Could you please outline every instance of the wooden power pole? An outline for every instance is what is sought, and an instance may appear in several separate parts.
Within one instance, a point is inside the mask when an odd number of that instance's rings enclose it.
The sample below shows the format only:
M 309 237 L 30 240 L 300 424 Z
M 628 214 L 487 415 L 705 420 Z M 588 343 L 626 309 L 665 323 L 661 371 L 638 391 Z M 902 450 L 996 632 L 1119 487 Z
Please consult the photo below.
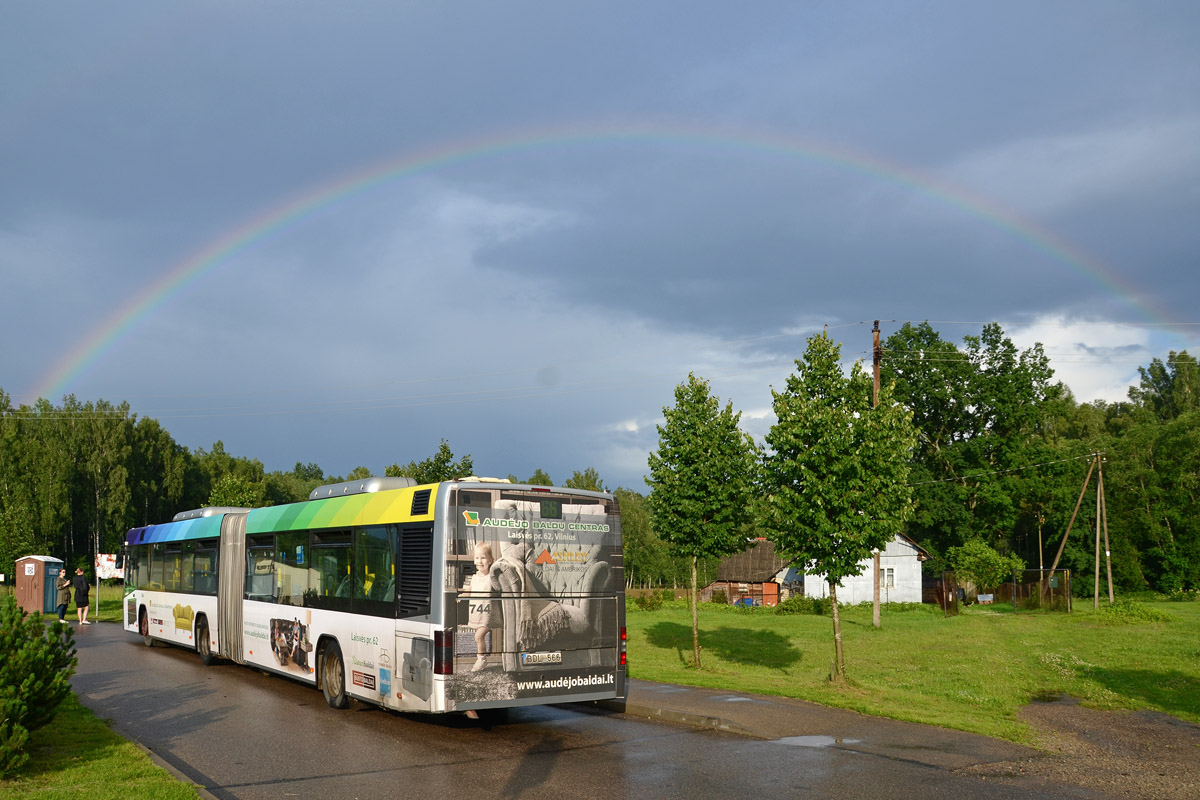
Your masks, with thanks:
M 1098 465 L 1098 490 L 1099 504 L 1098 525 L 1102 522 L 1103 528 L 1105 557 L 1106 563 L 1108 592 L 1110 605 L 1115 603 L 1112 574 L 1110 545 L 1107 525 L 1106 496 L 1104 486 L 1102 465 L 1104 461 L 1102 453 Z
M 1099 454 L 1094 452 L 1093 457 L 1091 462 L 1072 515 L 1058 549 L 1050 570 L 1052 573 L 1056 570 L 1064 549 L 1067 539 L 1075 521 L 1088 485 L 1090 484 L 1091 477 L 1099 458 Z
M 1094 583 L 1094 608 L 1099 608 L 1100 560 L 1100 544 L 1102 531 L 1104 539 L 1104 550 L 1107 568 L 1108 591 L 1110 604 L 1115 602 L 1112 577 L 1110 548 L 1106 514 L 1106 502 L 1104 490 L 1102 465 L 1104 461 L 1104 452 L 1092 453 L 1092 459 L 1072 515 L 1059 546 L 1050 570 L 1052 573 L 1056 570 L 1064 550 L 1066 542 L 1075 521 L 1090 482 L 1093 472 L 1097 472 L 1096 517 L 1094 567 L 1095 572 Z
M 880 381 L 880 374 L 882 355 L 880 336 L 879 320 L 875 320 L 873 330 L 873 408 L 877 407 L 879 401 Z M 881 583 L 881 553 L 877 551 L 873 554 L 874 566 L 873 613 L 873 624 L 876 629 L 881 627 L 880 607 Z

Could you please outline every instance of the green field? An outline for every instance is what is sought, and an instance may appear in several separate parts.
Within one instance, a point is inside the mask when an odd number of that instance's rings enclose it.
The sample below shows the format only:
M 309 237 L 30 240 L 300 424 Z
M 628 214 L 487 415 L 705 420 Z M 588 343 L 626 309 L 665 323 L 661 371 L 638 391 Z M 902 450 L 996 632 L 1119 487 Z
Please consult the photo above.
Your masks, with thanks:
M 684 602 L 669 602 L 657 611 L 642 611 L 630 602 L 627 618 L 630 676 L 642 679 L 792 697 L 876 715 L 964 730 L 1019 742 L 1031 742 L 1031 731 L 1018 720 L 1018 709 L 1032 701 L 1070 695 L 1095 708 L 1152 709 L 1200 723 L 1200 602 L 1134 604 L 1121 613 L 1093 612 L 1090 602 L 1082 601 L 1072 614 L 1038 613 L 1013 614 L 1009 606 L 972 606 L 956 617 L 945 618 L 934 606 L 884 606 L 881 629 L 873 628 L 869 605 L 842 609 L 842 624 L 848 680 L 844 686 L 829 682 L 833 650 L 832 620 L 827 616 L 775 614 L 771 609 L 737 609 L 725 605 L 701 604 L 702 670 L 693 669 L 690 614 Z M 1165 616 L 1168 621 L 1150 622 L 1139 619 L 1138 611 Z

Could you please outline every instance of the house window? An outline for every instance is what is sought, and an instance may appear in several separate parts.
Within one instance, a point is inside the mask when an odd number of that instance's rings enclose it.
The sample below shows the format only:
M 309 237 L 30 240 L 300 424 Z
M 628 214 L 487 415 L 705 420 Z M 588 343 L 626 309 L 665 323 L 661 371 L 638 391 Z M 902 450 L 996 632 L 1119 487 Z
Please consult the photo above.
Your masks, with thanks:
M 895 567 L 885 567 L 880 569 L 880 586 L 883 588 L 895 588 Z

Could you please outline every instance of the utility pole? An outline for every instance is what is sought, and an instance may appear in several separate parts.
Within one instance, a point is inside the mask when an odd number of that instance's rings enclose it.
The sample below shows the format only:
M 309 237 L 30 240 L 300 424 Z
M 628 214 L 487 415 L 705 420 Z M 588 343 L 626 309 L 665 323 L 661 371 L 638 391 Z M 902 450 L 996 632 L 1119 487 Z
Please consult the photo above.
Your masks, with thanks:
M 1094 592 L 1094 610 L 1099 610 L 1100 565 L 1101 518 L 1102 482 L 1098 482 L 1096 497 L 1095 540 Z M 1097 455 L 1097 465 L 1102 460 Z M 1102 475 L 1102 467 L 1100 467 L 1100 475 Z
M 1115 602 L 1112 580 L 1111 561 L 1111 553 L 1107 526 L 1106 503 L 1103 482 L 1102 464 L 1105 460 L 1105 453 L 1095 451 L 1070 520 L 1050 569 L 1052 573 L 1056 570 L 1064 550 L 1066 542 L 1078 514 L 1083 499 L 1089 485 L 1094 470 L 1098 476 L 1096 503 L 1096 521 L 1094 567 L 1094 608 L 1099 608 L 1100 556 L 1100 540 L 1102 531 L 1104 538 L 1104 547 L 1107 567 L 1108 587 L 1110 604 Z
M 880 385 L 880 376 L 882 356 L 882 349 L 880 341 L 880 335 L 879 320 L 874 320 L 873 332 L 873 407 L 878 406 Z
M 1045 519 L 1044 510 L 1038 511 L 1038 535 L 1039 557 L 1039 572 L 1045 571 L 1044 570 L 1043 532 L 1043 526 Z
M 874 320 L 873 332 L 873 408 L 877 407 L 879 401 L 880 379 L 880 372 L 882 356 L 880 341 L 880 335 L 879 320 Z M 881 559 L 880 552 L 876 551 L 873 556 L 875 576 L 873 594 L 873 624 L 876 629 L 881 627 L 880 607 Z
M 1105 555 L 1106 559 L 1108 593 L 1110 605 L 1115 604 L 1111 563 L 1111 553 L 1107 523 L 1106 494 L 1104 489 L 1102 464 L 1105 460 L 1102 453 L 1098 470 L 1098 490 L 1100 498 L 1100 515 L 1103 525 Z
M 1066 541 L 1073 526 L 1088 486 L 1090 483 L 1091 477 L 1100 457 L 1100 453 L 1092 453 L 1093 458 L 1091 462 L 1077 501 L 1076 505 L 1055 557 L 1050 570 L 1052 573 L 1056 570 L 1064 550 Z

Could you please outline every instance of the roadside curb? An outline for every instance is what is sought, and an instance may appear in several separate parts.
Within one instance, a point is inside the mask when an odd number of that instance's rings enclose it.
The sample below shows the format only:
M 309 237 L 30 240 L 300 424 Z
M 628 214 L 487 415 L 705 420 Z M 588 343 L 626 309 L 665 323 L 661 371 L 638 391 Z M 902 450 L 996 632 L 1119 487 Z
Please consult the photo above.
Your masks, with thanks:
M 602 708 L 644 718 L 658 719 L 685 725 L 724 732 L 759 739 L 769 738 L 722 718 L 633 703 L 602 702 L 596 704 Z
M 174 778 L 181 783 L 191 786 L 203 800 L 220 800 L 204 787 L 198 784 L 164 759 L 142 744 L 130 739 L 126 739 L 150 758 L 155 765 L 167 771 Z

